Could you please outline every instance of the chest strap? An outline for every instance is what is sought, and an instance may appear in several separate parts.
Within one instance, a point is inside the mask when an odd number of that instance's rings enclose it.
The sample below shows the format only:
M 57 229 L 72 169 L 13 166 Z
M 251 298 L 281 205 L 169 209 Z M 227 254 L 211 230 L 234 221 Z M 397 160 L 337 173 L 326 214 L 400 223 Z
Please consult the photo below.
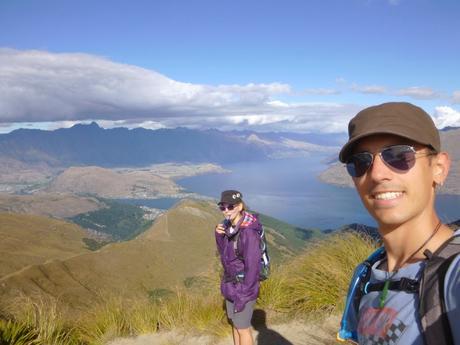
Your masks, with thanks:
M 390 281 L 388 287 L 389 290 L 403 291 L 409 293 L 419 293 L 420 281 L 407 278 L 402 278 L 397 281 Z M 364 294 L 368 294 L 369 292 L 378 291 L 382 291 L 386 282 L 374 283 L 369 283 L 368 281 L 365 285 L 363 290 Z

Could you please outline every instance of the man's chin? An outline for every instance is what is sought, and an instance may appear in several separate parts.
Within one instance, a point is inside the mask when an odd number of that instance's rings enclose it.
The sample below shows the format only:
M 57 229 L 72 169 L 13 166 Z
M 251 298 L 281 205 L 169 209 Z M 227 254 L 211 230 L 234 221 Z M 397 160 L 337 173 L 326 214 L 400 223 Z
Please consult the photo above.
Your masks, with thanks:
M 378 210 L 380 211 L 370 213 L 372 216 L 379 225 L 379 227 L 389 228 L 390 227 L 396 227 L 404 223 L 404 222 L 408 220 L 399 212 L 393 212 L 389 210 Z

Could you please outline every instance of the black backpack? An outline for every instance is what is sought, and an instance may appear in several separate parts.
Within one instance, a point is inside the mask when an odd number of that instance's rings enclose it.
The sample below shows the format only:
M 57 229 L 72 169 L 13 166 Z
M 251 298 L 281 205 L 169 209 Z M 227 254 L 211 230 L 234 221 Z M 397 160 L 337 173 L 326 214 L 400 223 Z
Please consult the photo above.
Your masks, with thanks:
M 453 340 L 452 333 L 449 321 L 447 317 L 444 292 L 445 276 L 450 264 L 460 252 L 460 234 L 457 234 L 444 243 L 434 254 L 427 250 L 423 253 L 427 256 L 427 261 L 420 281 L 404 278 L 398 281 L 390 282 L 389 289 L 403 291 L 410 293 L 418 293 L 420 301 L 419 308 L 419 315 L 421 322 L 424 340 L 426 345 L 454 345 Z M 366 274 L 365 278 L 360 282 L 361 286 L 358 293 L 354 301 L 355 308 L 359 308 L 359 302 L 362 296 L 371 291 L 379 291 L 383 289 L 384 283 L 368 284 L 370 277 L 370 268 Z M 365 262 L 364 265 L 369 265 L 369 262 Z

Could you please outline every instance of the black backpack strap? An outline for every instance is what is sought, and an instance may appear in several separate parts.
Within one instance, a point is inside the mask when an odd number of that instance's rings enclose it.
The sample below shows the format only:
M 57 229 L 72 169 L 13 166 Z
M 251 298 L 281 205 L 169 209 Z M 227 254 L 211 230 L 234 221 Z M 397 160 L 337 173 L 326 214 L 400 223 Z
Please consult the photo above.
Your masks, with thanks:
M 237 232 L 234 237 L 233 235 L 232 242 L 233 240 L 233 246 L 236 257 L 242 261 L 244 261 L 244 258 L 240 252 L 238 248 L 239 239 L 240 235 L 240 230 L 239 228 Z
M 403 277 L 399 280 L 395 281 L 390 281 L 388 287 L 389 290 L 393 290 L 402 291 L 409 293 L 418 293 L 419 291 L 420 281 Z M 365 284 L 364 289 L 364 293 L 366 294 L 373 291 L 382 291 L 386 282 L 381 282 L 379 283 L 372 283 L 374 284 L 369 283 Z
M 443 244 L 434 254 L 427 253 L 428 259 L 422 275 L 420 287 L 420 303 L 419 312 L 425 343 L 428 345 L 449 345 L 453 344 L 453 338 L 448 318 L 447 318 L 444 292 L 445 276 L 450 264 L 460 251 L 460 236 L 454 236 Z

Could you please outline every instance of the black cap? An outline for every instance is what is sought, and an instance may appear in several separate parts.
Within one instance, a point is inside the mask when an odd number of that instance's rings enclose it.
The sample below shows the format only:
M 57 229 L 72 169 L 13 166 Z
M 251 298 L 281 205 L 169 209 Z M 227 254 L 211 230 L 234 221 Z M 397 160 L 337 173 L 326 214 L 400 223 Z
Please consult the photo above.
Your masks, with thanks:
M 339 158 L 341 162 L 346 162 L 348 158 L 352 153 L 354 145 L 361 139 L 372 135 L 381 134 L 391 134 L 406 138 L 418 143 L 429 146 L 437 152 L 440 152 L 441 148 L 439 133 L 431 117 L 421 108 L 409 103 L 401 102 L 390 102 L 367 108 L 359 112 L 355 117 L 350 120 L 348 128 L 349 136 L 349 140 L 340 151 Z
M 218 205 L 223 204 L 228 204 L 232 205 L 243 202 L 242 201 L 242 193 L 236 190 L 226 190 L 221 193 L 221 198 L 218 204 Z

